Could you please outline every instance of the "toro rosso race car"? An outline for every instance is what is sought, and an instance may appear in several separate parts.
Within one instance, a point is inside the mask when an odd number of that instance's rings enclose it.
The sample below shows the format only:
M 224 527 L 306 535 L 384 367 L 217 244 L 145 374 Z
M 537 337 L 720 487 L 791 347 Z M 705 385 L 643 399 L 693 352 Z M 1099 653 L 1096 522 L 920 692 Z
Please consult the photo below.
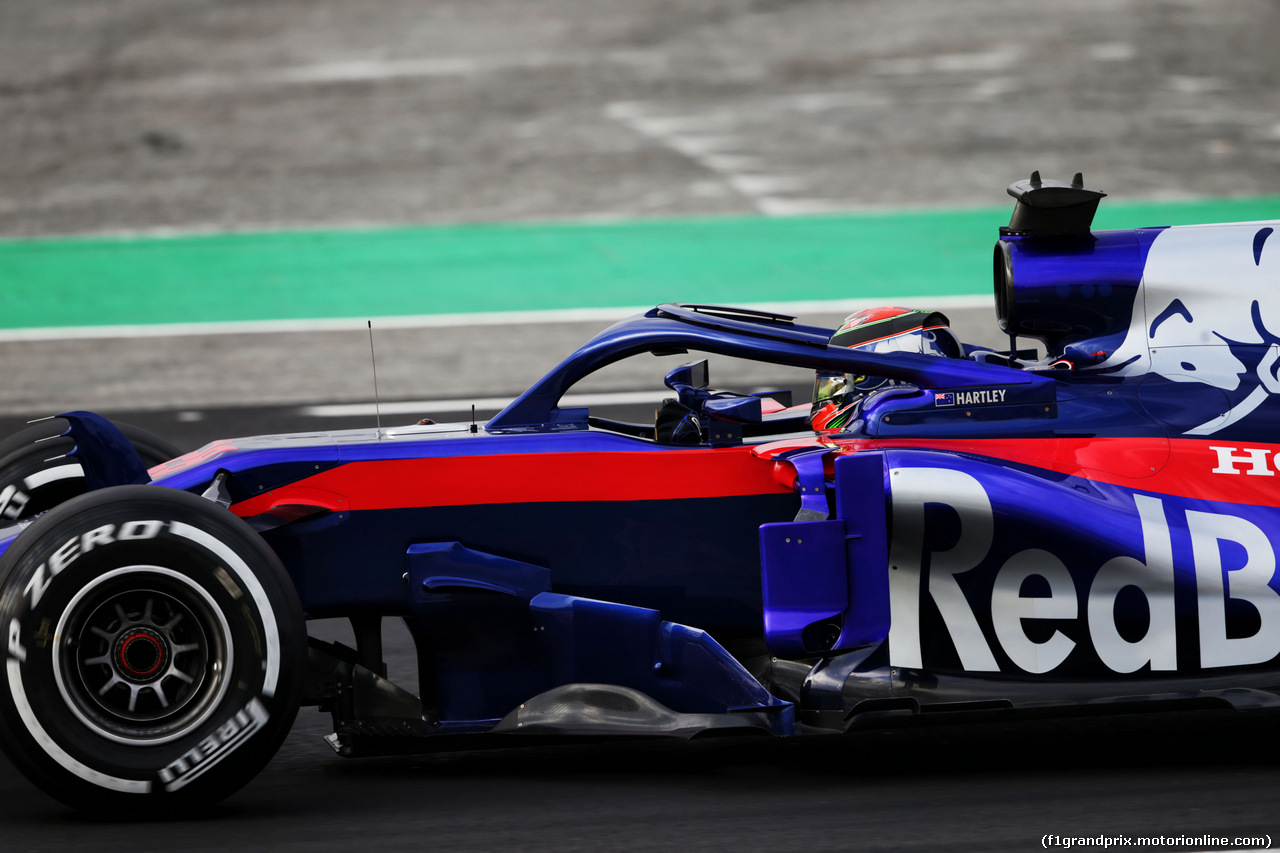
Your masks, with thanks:
M 722 307 L 668 303 L 616 324 L 588 342 L 488 422 L 229 439 L 172 460 L 163 442 L 83 412 L 64 414 L 71 459 L 23 438 L 0 449 L 0 621 L 4 642 L 0 711 L 4 750 L 46 792 L 80 809 L 144 814 L 209 804 L 243 786 L 271 757 L 303 704 L 332 714 L 334 750 L 351 757 L 580 736 L 836 735 L 883 716 L 1211 701 L 1240 709 L 1280 705 L 1280 458 L 1280 254 L 1275 222 L 1090 231 L 1101 192 L 1036 176 L 1009 187 L 1018 203 L 993 252 L 997 320 L 1011 342 L 1006 352 L 959 344 L 944 353 L 882 345 L 891 333 L 845 346 L 838 331 L 799 324 L 788 316 Z M 664 380 L 672 395 L 648 423 L 624 422 L 560 403 L 578 381 L 627 356 L 684 354 Z M 704 355 L 790 366 L 819 381 L 813 403 L 791 406 L 785 395 L 712 390 Z M 387 616 L 405 620 L 418 654 L 418 693 L 387 680 L 380 631 Z M 356 647 L 308 639 L 306 619 L 349 618 Z

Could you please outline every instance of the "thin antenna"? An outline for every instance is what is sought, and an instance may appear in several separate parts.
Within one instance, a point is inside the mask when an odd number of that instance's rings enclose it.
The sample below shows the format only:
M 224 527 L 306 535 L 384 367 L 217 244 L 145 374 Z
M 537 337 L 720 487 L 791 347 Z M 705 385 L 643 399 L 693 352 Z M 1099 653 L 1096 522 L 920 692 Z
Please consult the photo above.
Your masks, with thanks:
M 474 434 L 478 433 L 478 427 L 476 423 L 476 408 L 475 404 L 472 404 L 471 409 L 471 419 L 470 432 Z
M 377 438 L 380 440 L 382 436 L 380 414 L 380 403 L 377 379 L 376 364 L 372 326 L 371 320 L 368 320 L 368 327 L 374 387 L 375 401 L 376 433 Z

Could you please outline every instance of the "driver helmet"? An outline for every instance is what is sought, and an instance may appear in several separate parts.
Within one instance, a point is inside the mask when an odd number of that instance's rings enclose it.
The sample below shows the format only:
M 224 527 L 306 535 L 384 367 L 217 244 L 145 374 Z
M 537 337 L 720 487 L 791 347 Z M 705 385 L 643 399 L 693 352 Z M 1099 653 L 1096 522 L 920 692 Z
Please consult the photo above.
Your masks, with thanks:
M 907 352 L 956 358 L 963 357 L 963 348 L 949 326 L 948 317 L 936 311 L 895 307 L 878 307 L 862 310 L 848 316 L 830 339 L 830 344 L 876 353 Z M 855 406 L 866 394 L 886 388 L 913 386 L 908 383 L 877 376 L 846 374 L 819 370 L 816 375 L 810 418 L 813 429 L 825 432 L 836 432 L 846 427 Z

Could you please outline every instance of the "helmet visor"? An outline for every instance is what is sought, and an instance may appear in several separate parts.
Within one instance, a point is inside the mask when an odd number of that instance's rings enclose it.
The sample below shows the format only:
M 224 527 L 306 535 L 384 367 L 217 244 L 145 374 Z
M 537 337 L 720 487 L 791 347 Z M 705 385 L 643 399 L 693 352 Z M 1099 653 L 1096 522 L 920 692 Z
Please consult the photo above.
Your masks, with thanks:
M 850 386 L 850 375 L 843 373 L 831 373 L 819 371 L 815 378 L 815 385 L 812 399 L 815 406 L 832 401 L 840 403 Z

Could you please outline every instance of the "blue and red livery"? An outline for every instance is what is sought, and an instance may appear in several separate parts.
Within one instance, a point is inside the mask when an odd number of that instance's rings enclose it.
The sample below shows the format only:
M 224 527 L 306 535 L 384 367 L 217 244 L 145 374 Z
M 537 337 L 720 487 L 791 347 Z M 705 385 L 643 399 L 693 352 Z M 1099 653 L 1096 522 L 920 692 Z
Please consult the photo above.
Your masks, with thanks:
M 151 467 L 148 485 L 131 485 L 141 467 L 96 416 L 69 414 L 89 492 L 0 533 L 1 614 L 9 637 L 0 709 L 8 752 L 43 788 L 77 806 L 161 796 L 188 805 L 227 795 L 264 762 L 235 757 L 275 746 L 300 702 L 333 714 L 332 746 L 345 756 L 469 747 L 480 742 L 568 736 L 845 733 L 864 720 L 929 713 L 1207 701 L 1244 709 L 1280 705 L 1280 445 L 1272 440 L 1280 413 L 1280 305 L 1272 222 L 1091 232 L 1099 192 L 1035 177 L 1009 188 L 1019 203 L 993 252 L 998 323 L 1011 337 L 1007 352 L 966 346 L 964 358 L 870 352 L 831 345 L 832 332 L 776 314 L 704 305 L 664 304 L 599 333 L 488 422 L 232 439 Z M 623 357 L 686 352 L 896 381 L 863 398 L 842 432 L 814 433 L 801 407 L 775 396 L 710 390 L 703 361 L 669 372 L 670 399 L 651 424 L 619 422 L 559 402 L 578 381 Z M 417 694 L 386 680 L 379 625 L 388 616 L 406 621 L 419 657 Z M 358 647 L 311 641 L 296 633 L 303 618 L 349 617 Z M 268 671 L 238 695 L 219 673 L 232 655 Z M 237 633 L 243 601 L 250 629 Z

